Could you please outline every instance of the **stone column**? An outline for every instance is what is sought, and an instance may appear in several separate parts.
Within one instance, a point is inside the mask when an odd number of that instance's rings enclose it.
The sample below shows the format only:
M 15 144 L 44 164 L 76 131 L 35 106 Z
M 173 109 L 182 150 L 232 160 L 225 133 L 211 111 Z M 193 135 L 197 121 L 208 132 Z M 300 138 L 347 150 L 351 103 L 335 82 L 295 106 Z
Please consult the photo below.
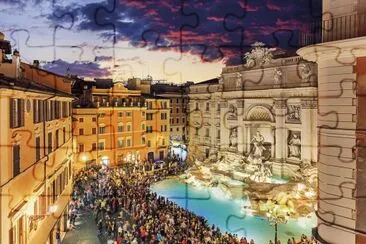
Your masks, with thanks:
M 245 130 L 243 122 L 244 114 L 244 100 L 238 100 L 237 103 L 238 121 L 238 152 L 239 154 L 243 154 L 244 150 L 244 130 Z
M 366 120 L 365 105 L 366 59 L 358 57 L 366 57 L 366 37 L 362 37 L 323 44 L 320 44 L 299 49 L 297 53 L 307 60 L 318 63 L 318 112 L 317 121 L 319 130 L 318 169 L 319 187 L 318 206 L 317 210 L 318 222 L 316 233 L 317 238 L 325 243 L 344 243 L 355 244 L 366 243 L 366 238 L 362 233 L 366 233 L 366 192 L 365 187 L 366 183 L 365 150 L 365 138 Z
M 310 162 L 313 161 L 313 154 L 312 154 L 314 147 L 317 148 L 317 144 L 315 143 L 314 142 L 313 138 L 316 137 L 317 132 L 314 128 L 314 123 L 316 126 L 316 117 L 312 117 L 314 116 L 314 110 L 316 111 L 317 107 L 317 103 L 316 99 L 302 99 L 301 102 L 301 160 L 306 162 Z
M 287 110 L 286 100 L 284 99 L 275 99 L 274 101 L 275 115 L 275 135 L 276 139 L 274 147 L 275 147 L 275 157 L 276 161 L 281 162 L 283 162 L 286 158 L 286 153 L 287 141 L 285 123 L 286 116 Z

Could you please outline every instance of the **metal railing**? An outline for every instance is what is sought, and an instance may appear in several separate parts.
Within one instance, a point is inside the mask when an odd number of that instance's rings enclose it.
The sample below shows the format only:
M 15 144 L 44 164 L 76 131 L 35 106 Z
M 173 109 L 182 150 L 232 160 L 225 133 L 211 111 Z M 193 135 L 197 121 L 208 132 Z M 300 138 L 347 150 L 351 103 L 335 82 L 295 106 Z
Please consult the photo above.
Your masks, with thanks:
M 299 38 L 300 46 L 305 46 L 319 43 L 328 42 L 366 36 L 366 13 L 357 13 L 348 15 L 331 18 L 323 20 L 319 20 L 312 23 L 306 26 L 306 31 L 301 33 Z

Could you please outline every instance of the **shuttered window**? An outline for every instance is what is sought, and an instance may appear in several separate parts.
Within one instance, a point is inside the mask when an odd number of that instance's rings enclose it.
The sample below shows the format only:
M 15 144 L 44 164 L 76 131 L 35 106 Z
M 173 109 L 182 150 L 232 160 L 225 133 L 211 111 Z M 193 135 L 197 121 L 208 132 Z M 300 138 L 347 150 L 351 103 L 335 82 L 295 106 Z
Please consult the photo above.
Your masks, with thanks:
M 56 139 L 55 137 L 56 143 L 56 150 L 59 146 L 59 131 L 57 128 L 56 133 Z
M 48 135 L 48 153 L 49 155 L 52 151 L 52 132 L 49 132 Z
M 40 141 L 40 137 L 36 137 L 36 161 L 39 161 L 41 157 L 41 153 L 40 149 L 41 151 Z
M 17 176 L 20 172 L 20 145 L 14 145 L 13 148 L 13 177 Z
M 10 99 L 10 111 L 9 109 L 10 115 L 10 128 L 16 128 L 24 126 L 24 112 L 25 114 L 24 105 L 24 99 Z

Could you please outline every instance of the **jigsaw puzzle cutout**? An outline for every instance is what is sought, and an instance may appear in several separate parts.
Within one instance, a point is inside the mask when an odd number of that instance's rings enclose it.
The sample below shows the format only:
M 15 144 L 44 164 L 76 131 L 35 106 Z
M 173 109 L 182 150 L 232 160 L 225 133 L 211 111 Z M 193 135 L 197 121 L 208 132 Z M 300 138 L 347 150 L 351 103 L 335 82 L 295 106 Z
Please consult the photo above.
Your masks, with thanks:
M 241 2 L 238 10 L 234 13 L 225 13 L 222 19 L 223 28 L 229 33 L 239 33 L 239 42 L 234 44 L 209 45 L 205 42 L 199 43 L 193 42 L 185 35 L 189 31 L 195 30 L 204 25 L 204 21 L 194 9 L 186 7 L 191 3 L 182 0 L 178 5 L 180 17 L 192 20 L 180 25 L 178 40 L 173 44 L 167 44 L 163 39 L 160 31 L 148 28 L 141 33 L 141 39 L 130 46 L 118 46 L 117 27 L 114 22 L 108 22 L 108 16 L 114 13 L 120 7 L 116 0 L 112 0 L 105 4 L 96 5 L 95 12 L 95 24 L 111 31 L 110 45 L 96 46 L 92 49 L 95 61 L 102 54 L 111 52 L 113 67 L 118 68 L 122 66 L 116 64 L 116 50 L 133 49 L 137 47 L 150 47 L 155 50 L 179 50 L 180 58 L 173 57 L 166 60 L 163 65 L 163 69 L 166 75 L 173 76 L 181 72 L 170 68 L 174 66 L 179 67 L 179 63 L 187 51 L 194 49 L 200 56 L 202 60 L 211 60 L 206 57 L 213 54 L 218 59 L 224 58 L 225 51 L 239 51 L 241 60 L 251 46 L 245 42 L 246 38 L 245 33 L 246 29 L 245 22 L 250 4 L 246 1 Z M 56 7 L 57 1 L 53 0 L 54 13 L 53 17 L 63 22 L 67 18 L 69 25 L 55 25 L 52 31 L 53 41 L 47 45 L 36 45 L 31 42 L 31 33 L 25 29 L 17 29 L 12 31 L 11 38 L 16 44 L 16 33 L 26 33 L 25 45 L 31 49 L 49 49 L 53 55 L 52 60 L 57 61 L 59 52 L 71 51 L 76 60 L 81 60 L 84 53 L 84 45 L 61 45 L 57 43 L 57 34 L 60 29 L 71 30 L 74 25 L 75 17 L 73 12 L 62 12 Z M 318 136 L 319 140 L 321 130 L 329 130 L 342 128 L 342 116 L 338 111 L 323 112 L 318 108 L 318 121 L 323 121 L 318 127 Z M 271 33 L 273 43 L 271 47 L 279 47 L 285 41 L 290 48 L 296 48 L 302 47 L 296 43 L 294 31 L 289 29 L 277 29 Z M 352 97 L 356 92 L 357 80 L 343 79 L 333 83 L 338 87 L 335 87 L 333 96 L 325 98 L 338 99 L 346 95 Z M 348 148 L 332 144 L 321 144 L 325 147 L 334 148 L 337 152 L 338 160 L 345 164 L 354 162 L 356 155 L 355 151 L 358 145 L 352 145 Z M 338 46 L 322 46 L 321 48 L 315 47 L 315 52 L 323 52 L 329 49 L 338 49 L 339 51 L 335 61 L 343 66 L 353 66 L 356 62 L 354 52 L 360 51 L 357 49 L 349 50 L 354 58 L 345 63 L 340 57 L 344 54 Z M 315 213 L 324 222 L 318 225 L 335 225 L 335 214 L 318 209 Z M 344 188 L 354 189 L 354 181 L 346 181 L 339 184 L 340 197 L 321 198 L 317 200 L 329 201 L 338 200 L 344 196 Z M 264 76 L 264 67 L 261 67 L 261 72 L 257 80 L 244 80 L 240 77 L 242 84 L 241 97 L 245 97 L 245 88 L 247 84 L 254 85 L 260 85 Z M 228 102 L 224 95 L 224 91 L 218 91 L 215 86 L 209 85 L 206 92 L 220 101 Z M 190 109 L 186 117 L 193 113 L 197 114 L 201 119 L 199 126 L 188 124 L 188 129 L 203 128 L 205 119 L 202 110 Z M 194 200 L 206 201 L 212 196 L 197 198 L 190 197 L 187 187 L 185 195 L 172 197 L 172 199 L 186 199 L 186 209 L 189 201 Z M 246 233 L 246 227 L 234 230 L 230 229 L 230 221 L 234 218 L 241 219 L 247 216 L 241 216 L 231 215 L 227 217 L 226 226 L 229 231 Z M 320 16 L 314 11 L 314 0 L 309 0 L 309 13 L 315 20 Z M 269 109 L 274 117 L 292 115 L 293 111 L 277 114 L 274 105 Z M 34 133 L 30 131 L 23 131 L 27 136 L 27 145 L 34 149 L 34 145 L 29 144 Z M 324 28 L 314 28 L 312 34 L 316 35 L 321 31 L 331 31 Z M 348 149 L 352 149 L 352 158 L 343 155 Z M 231 129 L 225 119 L 221 122 L 226 129 Z M 133 67 L 126 62 L 125 66 L 133 73 Z M 206 5 L 210 2 L 202 1 L 196 4 Z M 44 180 L 34 174 L 34 178 L 38 181 Z M 288 37 L 286 41 L 280 39 L 284 34 Z M 109 125 L 111 130 L 115 132 L 115 126 Z M 286 100 L 286 96 L 278 98 Z M 235 26 L 233 22 L 241 24 Z M 319 97 L 323 97 L 319 90 Z M 334 123 L 327 123 L 328 119 Z M 193 148 L 193 150 L 200 150 L 200 148 Z M 323 215 L 329 216 L 326 220 Z M 223 117 L 228 116 L 227 111 Z M 174 65 L 169 65 L 172 61 Z M 244 114 L 237 115 L 244 116 Z

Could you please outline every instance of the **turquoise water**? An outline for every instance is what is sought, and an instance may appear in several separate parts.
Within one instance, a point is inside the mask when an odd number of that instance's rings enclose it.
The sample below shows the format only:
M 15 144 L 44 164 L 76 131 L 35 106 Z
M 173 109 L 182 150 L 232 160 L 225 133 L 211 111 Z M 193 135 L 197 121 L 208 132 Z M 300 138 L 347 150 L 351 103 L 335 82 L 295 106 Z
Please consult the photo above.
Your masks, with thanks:
M 228 231 L 242 236 L 246 236 L 248 240 L 254 239 L 256 244 L 267 244 L 270 239 L 274 240 L 274 226 L 271 226 L 266 219 L 241 213 L 241 207 L 248 199 L 240 200 L 229 200 L 216 188 L 199 188 L 186 184 L 174 179 L 169 179 L 153 184 L 151 190 L 161 196 L 166 197 L 180 206 L 188 209 L 199 215 L 204 216 L 209 223 L 219 227 L 223 231 Z M 301 234 L 311 235 L 311 228 L 316 225 L 316 221 L 315 214 L 308 218 L 302 218 L 298 220 L 291 220 L 286 224 L 278 224 L 278 236 L 282 243 L 287 243 L 287 239 L 293 236 L 298 239 Z

